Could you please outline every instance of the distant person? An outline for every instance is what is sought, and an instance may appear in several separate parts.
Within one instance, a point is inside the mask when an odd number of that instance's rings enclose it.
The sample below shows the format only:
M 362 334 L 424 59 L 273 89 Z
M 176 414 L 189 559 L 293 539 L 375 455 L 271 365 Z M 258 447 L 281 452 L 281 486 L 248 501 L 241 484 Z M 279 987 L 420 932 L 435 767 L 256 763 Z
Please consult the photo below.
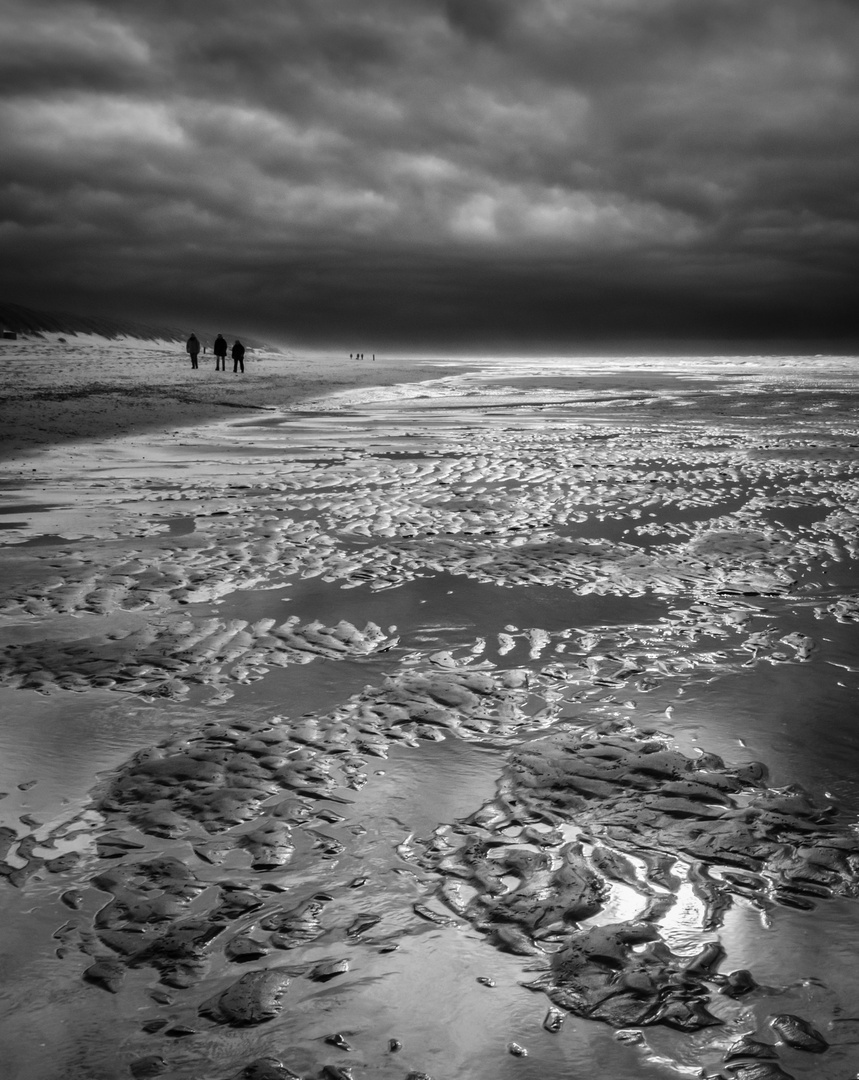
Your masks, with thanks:
M 218 333 L 213 346 L 213 350 L 216 360 L 216 371 L 221 370 L 226 371 L 226 365 L 227 343 L 222 335 Z
M 198 369 L 198 357 L 200 350 L 200 343 L 193 331 L 186 344 L 186 352 L 190 355 L 192 369 Z
M 233 373 L 237 373 L 239 370 L 244 374 L 244 360 L 245 348 L 240 341 L 236 340 L 233 345 L 231 350 L 231 354 L 233 361 Z

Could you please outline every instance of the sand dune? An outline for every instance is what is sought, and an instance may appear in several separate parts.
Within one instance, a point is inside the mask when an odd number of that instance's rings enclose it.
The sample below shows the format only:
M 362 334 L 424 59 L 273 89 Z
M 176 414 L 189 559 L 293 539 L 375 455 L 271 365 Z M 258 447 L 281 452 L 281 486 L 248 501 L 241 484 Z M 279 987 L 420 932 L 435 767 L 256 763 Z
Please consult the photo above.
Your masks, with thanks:
M 154 324 L 129 320 L 42 310 L 0 301 L 0 329 L 17 333 L 21 339 L 51 341 L 61 338 L 80 344 L 102 344 L 106 341 L 133 344 L 139 347 L 156 346 L 183 343 L 187 338 L 191 329 L 174 325 Z M 242 334 L 242 340 L 250 347 L 279 351 L 270 343 Z M 201 326 L 195 329 L 201 342 L 210 346 L 217 332 Z M 220 327 L 226 336 L 229 329 L 233 338 L 237 335 L 228 327 Z

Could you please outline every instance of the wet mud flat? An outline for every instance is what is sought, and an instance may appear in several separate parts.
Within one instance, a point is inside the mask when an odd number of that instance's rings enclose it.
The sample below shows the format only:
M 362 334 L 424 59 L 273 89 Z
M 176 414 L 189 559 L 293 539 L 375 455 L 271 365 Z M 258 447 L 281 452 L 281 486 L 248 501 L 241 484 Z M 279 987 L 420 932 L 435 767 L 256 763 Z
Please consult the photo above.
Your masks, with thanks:
M 12 1076 L 219 1078 L 498 1077 L 843 1077 L 859 1071 L 855 943 L 859 866 L 856 704 L 859 606 L 858 388 L 846 362 L 787 358 L 753 362 L 504 365 L 501 361 L 387 394 L 338 395 L 289 414 L 113 444 L 109 454 L 50 452 L 4 474 L 0 498 L 0 702 L 3 712 L 1 1045 Z

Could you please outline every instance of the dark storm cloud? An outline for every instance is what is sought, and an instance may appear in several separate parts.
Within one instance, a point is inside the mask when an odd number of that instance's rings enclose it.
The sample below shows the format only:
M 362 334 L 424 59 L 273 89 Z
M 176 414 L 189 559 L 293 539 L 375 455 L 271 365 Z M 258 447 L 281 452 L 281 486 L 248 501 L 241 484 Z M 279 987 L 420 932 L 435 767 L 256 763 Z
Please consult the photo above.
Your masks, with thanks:
M 506 0 L 262 0 L 51 2 L 0 1 L 3 54 L 11 60 L 0 76 L 0 242 L 5 250 L 0 291 L 21 302 L 200 317 L 232 304 L 238 316 L 295 340 L 349 344 L 357 335 L 419 349 L 433 345 L 534 347 L 636 338 L 818 337 L 851 335 L 859 242 L 859 81 L 855 61 L 859 13 L 851 0 L 537 0 L 525 5 Z
M 94 11 L 78 8 L 72 20 L 51 18 L 41 21 L 34 16 L 40 5 L 3 4 L 0 8 L 0 38 L 3 44 L 3 61 L 0 67 L 0 93 L 26 95 L 60 88 L 89 90 L 102 92 L 127 91 L 149 82 L 150 51 L 142 40 L 135 38 L 118 22 L 105 20 Z

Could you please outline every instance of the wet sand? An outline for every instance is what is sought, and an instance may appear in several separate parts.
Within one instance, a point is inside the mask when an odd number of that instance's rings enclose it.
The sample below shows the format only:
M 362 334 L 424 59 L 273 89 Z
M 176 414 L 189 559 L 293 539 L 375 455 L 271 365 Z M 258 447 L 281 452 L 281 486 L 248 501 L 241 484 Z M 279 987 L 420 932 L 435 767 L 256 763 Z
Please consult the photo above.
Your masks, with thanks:
M 857 1071 L 853 929 L 859 885 L 855 717 L 857 634 L 857 384 L 850 361 L 836 358 L 480 362 L 412 368 L 380 390 L 372 370 L 318 395 L 321 365 L 304 369 L 306 395 L 295 405 L 274 358 L 264 396 L 241 398 L 247 412 L 191 397 L 190 369 L 160 376 L 171 420 L 159 426 L 138 400 L 131 434 L 113 435 L 103 408 L 138 394 L 132 375 L 117 373 L 111 391 L 48 387 L 56 368 L 31 366 L 31 424 L 42 392 L 53 394 L 41 433 L 21 431 L 3 466 L 0 642 L 5 858 L 2 887 L 4 979 L 0 1039 L 12 1076 L 323 1077 L 674 1077 L 681 1075 L 840 1077 Z M 86 430 L 59 409 L 63 400 L 97 415 Z

